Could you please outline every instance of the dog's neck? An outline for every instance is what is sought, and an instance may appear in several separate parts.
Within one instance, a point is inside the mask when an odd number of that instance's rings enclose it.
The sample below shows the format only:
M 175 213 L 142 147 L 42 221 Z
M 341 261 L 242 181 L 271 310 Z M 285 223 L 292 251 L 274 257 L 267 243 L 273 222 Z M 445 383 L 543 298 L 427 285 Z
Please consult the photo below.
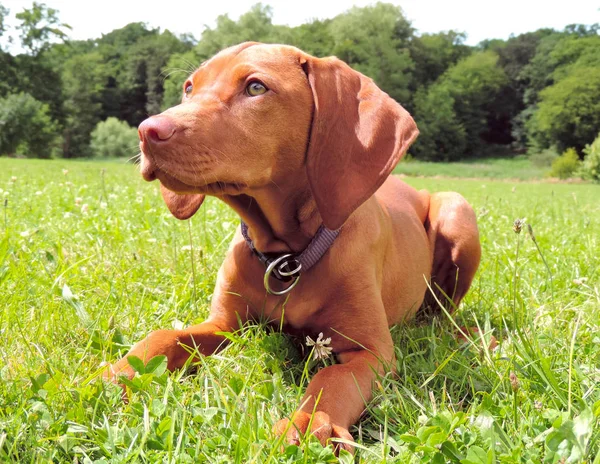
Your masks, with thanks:
M 300 252 L 306 248 L 316 233 L 322 221 L 312 194 L 308 188 L 300 189 L 293 187 L 284 189 L 274 185 L 254 190 L 248 194 L 233 196 L 229 195 L 220 197 L 239 214 L 242 220 L 248 225 L 250 237 L 256 249 L 264 253 L 279 252 Z

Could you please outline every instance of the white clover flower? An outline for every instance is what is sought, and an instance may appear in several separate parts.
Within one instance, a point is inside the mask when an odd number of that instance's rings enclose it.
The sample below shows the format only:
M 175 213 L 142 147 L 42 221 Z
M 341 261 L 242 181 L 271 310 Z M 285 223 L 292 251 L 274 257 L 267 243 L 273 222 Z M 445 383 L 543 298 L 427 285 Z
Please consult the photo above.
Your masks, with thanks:
M 102 202 L 101 201 L 100 206 L 102 209 L 106 209 L 108 205 L 106 202 Z
M 69 172 L 69 170 L 67 169 L 62 169 L 63 175 L 66 176 Z
M 16 176 L 12 176 L 11 178 L 11 182 L 15 182 L 17 179 L 17 177 Z
M 43 192 L 41 191 L 37 191 L 36 190 L 35 195 L 39 196 L 43 194 Z
M 181 249 L 183 251 L 190 251 L 192 249 L 191 245 L 184 245 L 186 246 L 182 246 Z
M 324 333 L 320 332 L 316 341 L 309 336 L 306 337 L 306 343 L 307 347 L 313 347 L 313 359 L 317 360 L 321 359 L 325 359 L 330 357 L 332 352 L 332 347 L 328 346 L 331 342 L 331 336 L 323 340 L 323 334 Z
M 82 198 L 78 197 L 77 198 L 76 196 L 75 201 L 76 206 L 79 206 L 81 204 L 82 200 Z
M 86 213 L 87 213 L 89 208 L 88 204 L 83 204 L 81 207 L 81 212 L 85 214 Z

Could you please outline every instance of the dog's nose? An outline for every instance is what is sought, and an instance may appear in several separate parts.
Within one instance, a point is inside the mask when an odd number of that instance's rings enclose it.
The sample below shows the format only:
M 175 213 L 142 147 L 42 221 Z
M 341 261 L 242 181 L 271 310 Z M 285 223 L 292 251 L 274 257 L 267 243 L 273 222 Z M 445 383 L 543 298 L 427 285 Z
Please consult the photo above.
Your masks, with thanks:
M 143 121 L 138 128 L 138 134 L 141 142 L 146 141 L 152 143 L 158 143 L 167 141 L 172 137 L 176 129 L 175 124 L 168 117 L 160 116 L 153 116 Z

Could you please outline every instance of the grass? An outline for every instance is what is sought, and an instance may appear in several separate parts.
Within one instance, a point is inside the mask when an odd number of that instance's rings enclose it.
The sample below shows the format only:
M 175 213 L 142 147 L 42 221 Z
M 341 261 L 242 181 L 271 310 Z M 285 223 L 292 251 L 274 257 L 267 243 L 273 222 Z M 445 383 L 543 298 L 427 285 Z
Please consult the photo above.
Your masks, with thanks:
M 395 174 L 402 174 L 410 176 L 466 178 L 484 178 L 518 180 L 524 181 L 541 179 L 545 177 L 549 169 L 535 165 L 525 154 L 513 157 L 489 158 L 481 158 L 457 162 L 446 163 L 440 162 L 426 162 L 415 160 L 402 161 L 395 170 Z
M 131 165 L 103 162 L 0 160 L 0 460 L 7 462 L 120 462 L 301 463 L 336 462 L 331 452 L 308 438 L 298 447 L 282 448 L 271 432 L 272 423 L 293 411 L 310 376 L 319 368 L 303 352 L 301 344 L 262 326 L 250 326 L 231 336 L 232 343 L 217 356 L 204 358 L 195 375 L 165 373 L 160 362 L 133 380 L 129 405 L 121 402 L 119 389 L 98 380 L 101 362 L 116 360 L 126 349 L 153 329 L 175 327 L 200 322 L 207 314 L 216 274 L 238 219 L 224 206 L 210 198 L 190 223 L 175 221 L 162 203 L 157 185 L 144 183 Z M 457 326 L 481 326 L 485 341 L 474 335 L 467 344 L 457 342 L 455 325 L 445 316 L 423 325 L 395 327 L 398 375 L 382 377 L 375 387 L 375 399 L 352 432 L 358 443 L 357 456 L 342 455 L 342 462 L 381 463 L 481 463 L 600 462 L 600 281 L 600 187 L 592 185 L 544 184 L 418 178 L 406 180 L 420 189 L 461 191 L 476 208 L 482 238 L 483 258 L 475 283 L 455 317 Z M 515 218 L 526 218 L 537 239 L 532 242 L 526 225 L 518 235 L 512 230 Z M 494 334 L 500 347 L 490 352 L 487 341 Z M 193 278 L 191 255 L 197 272 Z

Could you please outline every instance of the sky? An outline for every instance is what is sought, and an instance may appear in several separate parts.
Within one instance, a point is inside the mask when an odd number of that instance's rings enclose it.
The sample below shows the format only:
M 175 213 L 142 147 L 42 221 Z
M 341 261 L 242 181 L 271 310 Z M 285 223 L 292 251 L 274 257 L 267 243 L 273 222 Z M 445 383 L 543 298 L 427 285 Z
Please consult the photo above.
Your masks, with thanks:
M 406 16 L 420 33 L 441 31 L 451 29 L 467 33 L 467 44 L 474 45 L 485 39 L 497 38 L 506 39 L 512 32 L 516 35 L 544 27 L 560 29 L 569 24 L 576 23 L 589 24 L 600 23 L 600 0 L 502 0 L 387 0 L 401 6 Z M 218 15 L 227 14 L 234 20 L 248 10 L 258 0 L 203 0 L 181 1 L 129 0 L 37 0 L 59 10 L 59 19 L 73 27 L 69 37 L 76 39 L 95 38 L 132 22 L 146 22 L 149 26 L 167 29 L 177 34 L 191 33 L 198 39 L 205 25 L 213 26 Z M 312 19 L 331 18 L 354 6 L 364 6 L 374 2 L 365 0 L 262 0 L 273 7 L 273 23 L 295 26 Z M 25 8 L 31 6 L 32 0 L 0 0 L 2 4 L 11 10 L 11 16 Z

